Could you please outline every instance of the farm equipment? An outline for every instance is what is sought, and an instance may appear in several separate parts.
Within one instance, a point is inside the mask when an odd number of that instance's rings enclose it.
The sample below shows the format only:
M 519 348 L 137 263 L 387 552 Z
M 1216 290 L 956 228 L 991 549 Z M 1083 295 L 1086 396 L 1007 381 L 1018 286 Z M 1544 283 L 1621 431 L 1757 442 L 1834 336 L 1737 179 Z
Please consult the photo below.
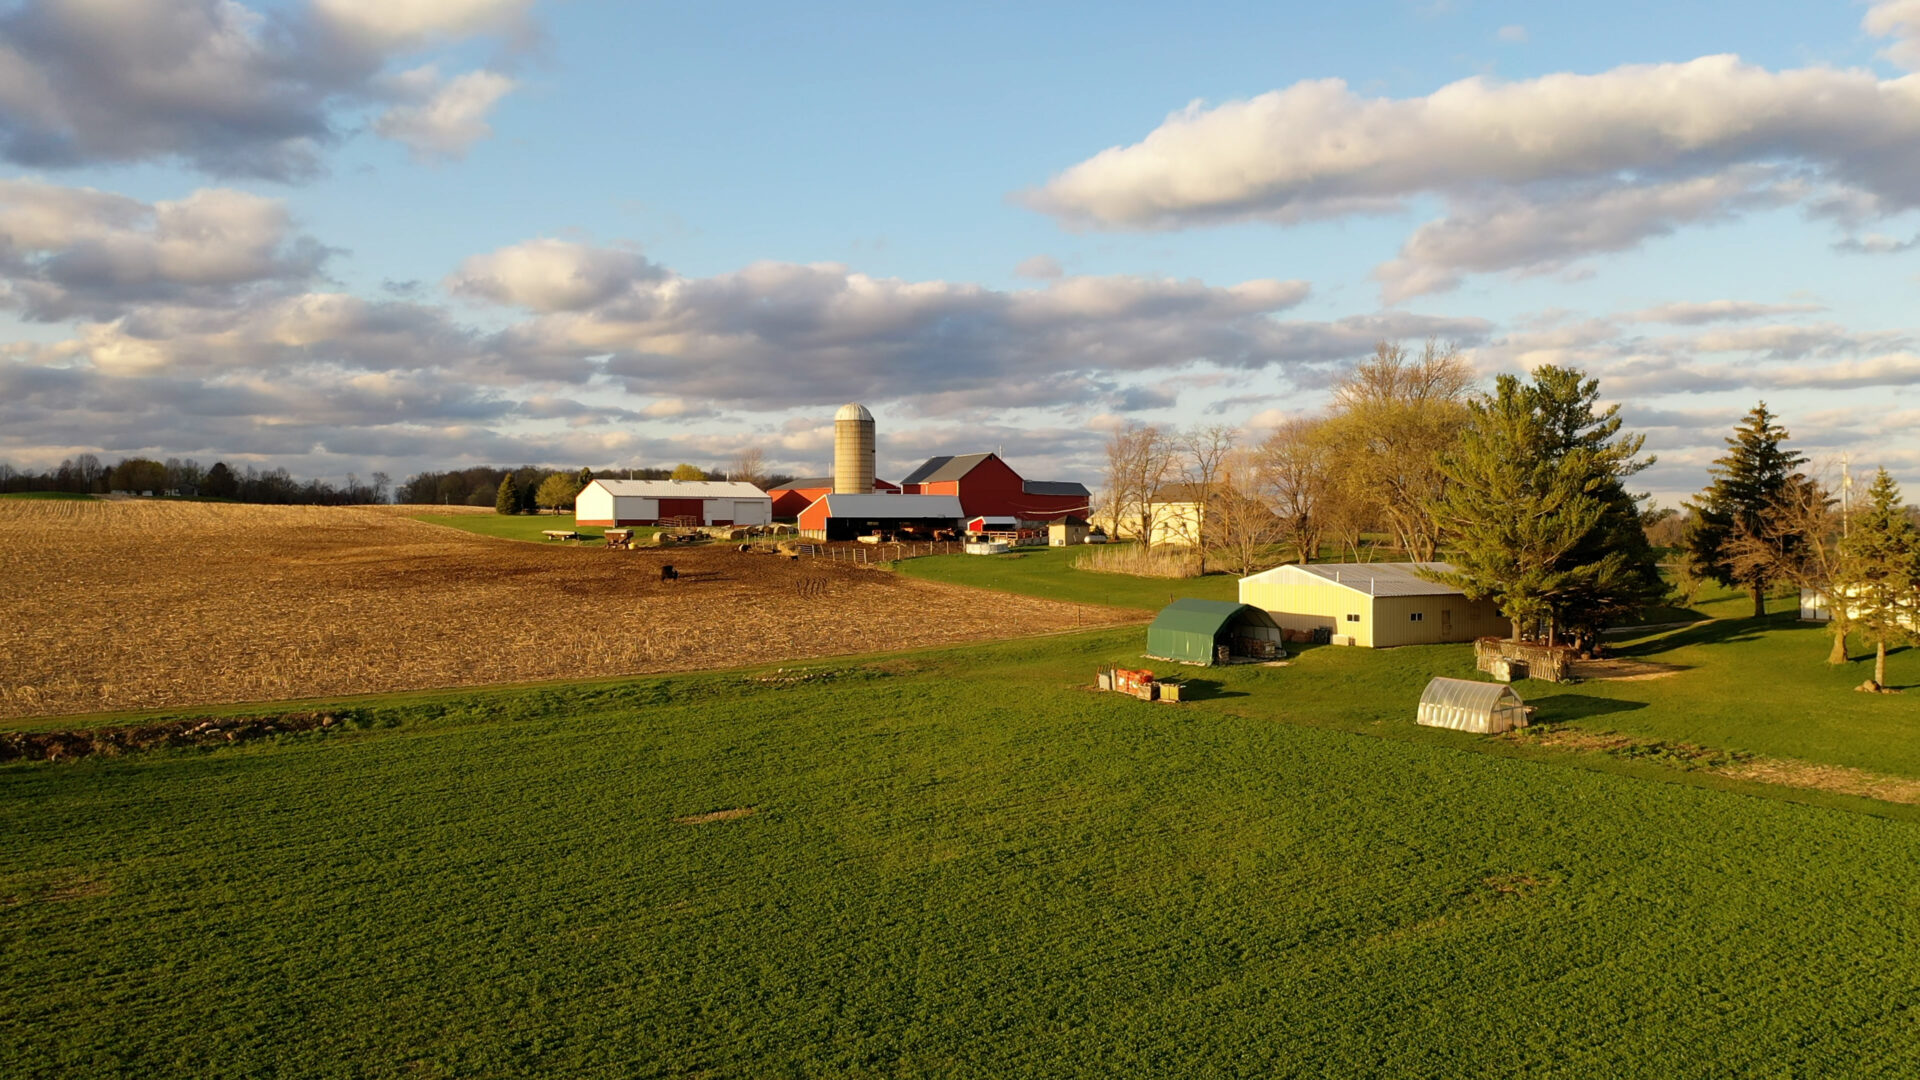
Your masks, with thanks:
M 635 535 L 635 531 L 630 529 L 607 529 L 603 535 L 607 549 L 631 550 Z
M 1122 693 L 1146 701 L 1180 702 L 1182 683 L 1174 680 L 1157 680 L 1150 669 L 1126 669 L 1116 668 L 1099 668 L 1096 677 L 1099 690 Z

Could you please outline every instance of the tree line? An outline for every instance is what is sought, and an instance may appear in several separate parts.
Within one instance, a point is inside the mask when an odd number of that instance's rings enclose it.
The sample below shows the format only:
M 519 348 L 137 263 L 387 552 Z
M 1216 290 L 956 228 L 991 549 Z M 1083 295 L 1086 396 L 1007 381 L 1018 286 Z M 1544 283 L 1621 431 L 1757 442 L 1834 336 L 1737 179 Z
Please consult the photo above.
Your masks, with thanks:
M 645 467 L 626 469 L 554 469 L 528 465 L 513 468 L 478 466 L 446 471 L 424 471 L 411 476 L 397 488 L 396 501 L 405 504 L 491 506 L 504 515 L 571 509 L 579 491 L 594 479 L 745 481 L 766 488 L 790 481 L 792 476 L 767 471 L 764 452 L 756 448 L 739 453 L 725 469 L 706 469 L 684 462 L 671 467 Z
M 108 466 L 95 454 L 87 453 L 63 460 L 56 468 L 35 472 L 0 463 L 0 493 L 55 492 L 74 494 L 129 494 L 200 498 L 259 504 L 344 505 L 386 502 L 392 491 L 391 479 L 383 472 L 374 472 L 364 481 L 356 474 L 349 474 L 344 485 L 317 479 L 299 480 L 284 468 L 232 467 L 222 461 L 204 469 L 195 459 L 171 457 L 163 461 L 133 456 Z
M 1258 444 L 1240 445 L 1238 432 L 1221 425 L 1174 432 L 1133 424 L 1110 437 L 1100 516 L 1120 532 L 1146 537 L 1170 534 L 1244 575 L 1271 561 L 1276 545 L 1299 561 L 1313 561 L 1332 547 L 1335 557 L 1364 562 L 1384 548 L 1405 561 L 1449 563 L 1427 575 L 1500 607 L 1515 638 L 1594 650 L 1604 628 L 1631 620 L 1670 594 L 1659 563 L 1662 546 L 1683 551 L 1675 573 L 1682 582 L 1714 580 L 1750 591 L 1760 616 L 1770 587 L 1788 581 L 1835 596 L 1835 656 L 1843 662 L 1849 628 L 1862 629 L 1882 645 L 1910 639 L 1920 622 L 1920 576 L 1912 516 L 1891 479 L 1882 472 L 1853 516 L 1843 515 L 1833 491 L 1798 470 L 1805 460 L 1783 448 L 1786 436 L 1762 404 L 1748 416 L 1711 472 L 1712 484 L 1680 514 L 1652 509 L 1630 483 L 1655 460 L 1642 454 L 1644 437 L 1623 431 L 1617 405 L 1601 407 L 1597 381 L 1572 368 L 1541 366 L 1528 377 L 1502 375 L 1484 392 L 1457 348 L 1430 341 L 1417 353 L 1387 342 L 1338 380 L 1325 411 L 1289 419 Z M 1168 510 L 1198 504 L 1196 515 Z

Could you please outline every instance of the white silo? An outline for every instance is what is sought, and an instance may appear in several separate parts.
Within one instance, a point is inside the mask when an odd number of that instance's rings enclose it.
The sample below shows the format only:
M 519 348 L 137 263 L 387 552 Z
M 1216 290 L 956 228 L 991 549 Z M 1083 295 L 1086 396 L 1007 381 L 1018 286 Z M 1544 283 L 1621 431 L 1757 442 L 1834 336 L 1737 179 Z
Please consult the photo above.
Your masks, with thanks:
M 837 494 L 868 494 L 873 492 L 875 476 L 875 422 L 870 412 L 860 404 L 848 403 L 836 412 L 833 472 L 833 492 Z

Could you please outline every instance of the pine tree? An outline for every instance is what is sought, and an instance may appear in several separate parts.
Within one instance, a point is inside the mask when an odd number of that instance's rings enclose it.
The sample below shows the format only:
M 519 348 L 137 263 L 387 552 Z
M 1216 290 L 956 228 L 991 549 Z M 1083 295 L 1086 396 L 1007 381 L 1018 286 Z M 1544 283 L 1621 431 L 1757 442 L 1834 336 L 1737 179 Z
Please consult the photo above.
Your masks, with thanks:
M 511 472 L 502 478 L 497 492 L 495 505 L 497 514 L 512 515 L 520 513 L 521 493 Z
M 576 491 L 582 490 L 592 482 L 595 478 L 591 467 L 583 467 L 575 477 L 575 483 Z
M 1602 520 L 1606 505 L 1587 490 L 1594 452 L 1583 446 L 1556 455 L 1548 451 L 1556 441 L 1552 426 L 1534 391 L 1512 375 L 1499 376 L 1494 396 L 1470 403 L 1470 422 L 1439 466 L 1448 482 L 1443 494 L 1430 508 L 1447 539 L 1454 572 L 1432 575 L 1475 599 L 1492 599 L 1511 622 L 1514 640 L 1523 640 L 1531 628 L 1545 622 L 1551 630 L 1558 605 L 1578 586 L 1591 583 L 1591 569 L 1568 559 Z
M 1899 489 L 1885 469 L 1880 469 L 1869 491 L 1867 506 L 1852 519 L 1847 537 L 1841 543 L 1843 583 L 1829 599 L 1830 606 L 1850 609 L 1852 626 L 1876 642 L 1875 684 L 1886 685 L 1886 659 L 1888 644 L 1915 640 L 1920 626 L 1920 534 L 1902 504 Z
M 1766 593 L 1778 574 L 1772 567 L 1789 559 L 1800 538 L 1789 530 L 1779 529 L 1780 507 L 1791 486 L 1805 479 L 1797 471 L 1806 458 L 1781 446 L 1790 437 L 1762 402 L 1755 407 L 1726 441 L 1730 452 L 1717 460 L 1709 471 L 1714 480 L 1696 500 L 1687 504 L 1696 517 L 1685 538 L 1688 559 L 1695 571 L 1727 586 L 1747 588 L 1753 600 L 1755 617 L 1766 616 Z M 1748 546 L 1764 543 L 1779 547 L 1778 559 L 1733 559 L 1733 548 L 1743 543 Z

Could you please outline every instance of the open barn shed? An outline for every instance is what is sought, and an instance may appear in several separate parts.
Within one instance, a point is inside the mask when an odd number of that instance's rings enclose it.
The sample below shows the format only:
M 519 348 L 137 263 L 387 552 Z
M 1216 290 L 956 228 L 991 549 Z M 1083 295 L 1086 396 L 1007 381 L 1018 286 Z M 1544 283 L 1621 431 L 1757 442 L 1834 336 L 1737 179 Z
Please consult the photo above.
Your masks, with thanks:
M 1485 734 L 1496 734 L 1528 725 L 1528 716 L 1526 706 L 1509 685 L 1440 677 L 1436 677 L 1429 683 L 1420 700 L 1417 717 L 1417 724 Z
M 1211 664 L 1218 662 L 1224 649 L 1229 657 L 1267 658 L 1283 654 L 1281 627 L 1272 617 L 1260 609 L 1241 603 L 1181 598 L 1162 610 L 1148 628 L 1147 651 L 1150 656 L 1190 663 Z

